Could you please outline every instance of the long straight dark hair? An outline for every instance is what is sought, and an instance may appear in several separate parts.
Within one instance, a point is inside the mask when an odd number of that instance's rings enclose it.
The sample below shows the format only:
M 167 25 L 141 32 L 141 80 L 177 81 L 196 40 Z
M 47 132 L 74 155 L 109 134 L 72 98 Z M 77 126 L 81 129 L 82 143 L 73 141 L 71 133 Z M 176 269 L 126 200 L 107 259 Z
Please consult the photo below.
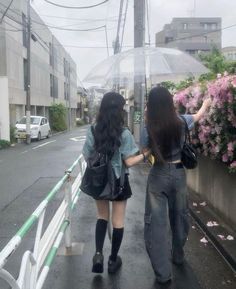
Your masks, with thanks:
M 171 153 L 173 146 L 177 146 L 180 145 L 181 135 L 182 123 L 177 114 L 174 106 L 172 94 L 164 87 L 154 87 L 150 92 L 148 97 L 147 110 L 147 128 L 150 139 L 150 145 L 156 161 L 163 163 L 171 157 Z
M 120 147 L 121 143 L 121 135 L 123 130 L 124 122 L 124 112 L 123 108 L 125 103 L 125 99 L 119 93 L 113 92 L 109 92 L 104 95 L 102 100 L 97 118 L 95 129 L 95 149 L 99 152 L 111 155 Z

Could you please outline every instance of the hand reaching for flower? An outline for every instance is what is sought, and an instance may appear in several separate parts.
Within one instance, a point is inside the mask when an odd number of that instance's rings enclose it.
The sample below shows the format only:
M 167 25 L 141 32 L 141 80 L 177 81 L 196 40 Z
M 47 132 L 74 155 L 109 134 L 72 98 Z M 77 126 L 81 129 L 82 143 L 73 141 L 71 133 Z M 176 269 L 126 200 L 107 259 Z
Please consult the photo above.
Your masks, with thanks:
M 197 113 L 193 115 L 194 121 L 194 122 L 198 122 L 203 116 L 206 112 L 210 106 L 212 102 L 211 98 L 209 97 L 207 97 L 204 101 L 201 107 Z
M 206 109 L 209 108 L 212 102 L 212 101 L 211 97 L 207 97 L 204 101 L 202 107 L 203 105 Z

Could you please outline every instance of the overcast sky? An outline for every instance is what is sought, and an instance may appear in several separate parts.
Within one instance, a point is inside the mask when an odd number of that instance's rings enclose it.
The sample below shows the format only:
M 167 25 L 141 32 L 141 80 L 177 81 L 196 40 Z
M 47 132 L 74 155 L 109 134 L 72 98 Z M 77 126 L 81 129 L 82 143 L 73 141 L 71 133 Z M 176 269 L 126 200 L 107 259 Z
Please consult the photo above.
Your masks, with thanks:
M 34 0 L 32 4 L 33 7 L 46 23 L 58 26 L 65 26 L 69 28 L 82 29 L 93 28 L 107 24 L 110 55 L 113 53 L 112 46 L 116 33 L 119 10 L 119 0 L 111 0 L 101 6 L 94 8 L 81 10 L 58 8 L 47 3 L 43 0 Z M 74 32 L 60 31 L 52 29 L 53 33 L 71 55 L 77 64 L 78 76 L 82 80 L 96 64 L 105 59 L 108 55 L 106 47 L 106 41 L 104 28 L 99 31 L 81 32 Z M 194 0 L 149 0 L 150 14 L 150 28 L 151 42 L 154 46 L 155 40 L 155 33 L 161 30 L 166 23 L 170 23 L 173 17 L 188 17 L 193 16 Z M 196 5 L 195 16 L 200 17 L 222 17 L 222 28 L 236 24 L 236 0 L 196 0 Z M 131 49 L 133 45 L 133 4 L 135 0 L 129 0 L 128 12 L 124 37 L 123 50 Z M 222 46 L 236 46 L 236 27 L 222 30 Z M 95 4 L 101 2 L 101 0 L 51 0 L 62 5 L 80 6 L 85 6 Z M 69 18 L 68 19 L 51 17 L 53 16 Z M 96 48 L 88 48 L 90 47 L 98 47 Z

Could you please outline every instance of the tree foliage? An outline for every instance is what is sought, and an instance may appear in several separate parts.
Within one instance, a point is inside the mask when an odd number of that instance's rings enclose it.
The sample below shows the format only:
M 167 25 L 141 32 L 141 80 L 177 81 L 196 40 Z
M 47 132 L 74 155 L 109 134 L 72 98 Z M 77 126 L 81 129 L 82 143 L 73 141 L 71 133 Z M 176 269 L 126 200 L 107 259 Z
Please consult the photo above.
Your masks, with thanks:
M 54 103 L 49 109 L 50 123 L 52 130 L 57 132 L 59 131 L 63 131 L 67 129 L 67 125 L 66 120 L 67 110 L 65 106 L 62 103 L 58 104 Z

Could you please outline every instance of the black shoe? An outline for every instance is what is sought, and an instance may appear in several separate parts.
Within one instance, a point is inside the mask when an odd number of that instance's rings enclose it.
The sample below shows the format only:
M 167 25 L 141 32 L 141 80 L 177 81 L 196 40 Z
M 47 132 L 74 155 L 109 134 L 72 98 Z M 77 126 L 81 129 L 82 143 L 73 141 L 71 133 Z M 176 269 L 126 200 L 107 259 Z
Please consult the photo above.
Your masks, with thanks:
M 93 259 L 93 263 L 92 272 L 95 273 L 103 273 L 103 263 L 104 259 L 103 254 L 102 254 L 98 252 L 94 255 Z
M 172 279 L 168 279 L 163 281 L 163 280 L 156 279 L 156 281 L 159 285 L 158 289 L 159 288 L 162 288 L 165 289 L 163 288 L 167 289 L 171 289 L 172 281 Z
M 108 265 L 108 273 L 112 274 L 117 272 L 117 270 L 121 267 L 122 263 L 122 260 L 120 256 L 117 256 L 116 261 L 111 260 L 110 256 L 109 258 Z

